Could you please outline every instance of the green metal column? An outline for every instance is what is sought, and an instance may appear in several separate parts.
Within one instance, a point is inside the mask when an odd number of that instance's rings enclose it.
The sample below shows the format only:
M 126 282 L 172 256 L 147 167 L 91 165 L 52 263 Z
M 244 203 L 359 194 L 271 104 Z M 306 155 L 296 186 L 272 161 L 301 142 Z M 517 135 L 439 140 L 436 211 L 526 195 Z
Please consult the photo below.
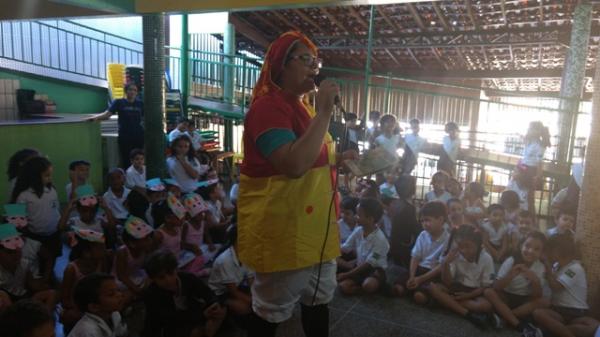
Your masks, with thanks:
M 367 59 L 365 67 L 364 91 L 364 95 L 362 104 L 363 112 L 365 115 L 365 120 L 368 121 L 369 119 L 369 97 L 370 93 L 369 92 L 371 65 L 372 60 L 371 56 L 372 52 L 372 43 L 374 27 L 375 6 L 371 5 L 370 11 L 370 15 L 368 36 L 368 40 Z
M 183 115 L 187 117 L 187 102 L 189 94 L 190 73 L 189 72 L 189 45 L 188 14 L 182 14 L 181 27 L 181 37 L 180 66 L 181 91 L 182 101 Z
M 223 61 L 224 65 L 224 101 L 230 103 L 234 103 L 234 84 L 235 56 L 236 51 L 235 36 L 235 29 L 234 24 L 228 23 L 225 29 L 223 43 L 224 52 L 225 56 Z
M 143 16 L 143 38 L 144 72 L 144 100 L 145 154 L 147 170 L 146 175 L 148 179 L 156 177 L 163 177 L 165 172 L 165 102 L 164 85 L 165 63 L 164 40 L 165 36 L 164 27 L 164 14 L 150 14 Z
M 233 150 L 233 120 L 229 119 L 225 119 L 224 122 L 224 151 L 228 152 L 232 152 Z
M 566 158 L 570 168 L 572 157 L 576 122 L 578 114 L 581 95 L 583 90 L 592 18 L 592 5 L 588 3 L 579 3 L 575 9 L 573 16 L 570 47 L 567 52 L 561 83 L 561 96 L 559 122 L 560 136 L 558 145 L 557 158 L 562 161 Z

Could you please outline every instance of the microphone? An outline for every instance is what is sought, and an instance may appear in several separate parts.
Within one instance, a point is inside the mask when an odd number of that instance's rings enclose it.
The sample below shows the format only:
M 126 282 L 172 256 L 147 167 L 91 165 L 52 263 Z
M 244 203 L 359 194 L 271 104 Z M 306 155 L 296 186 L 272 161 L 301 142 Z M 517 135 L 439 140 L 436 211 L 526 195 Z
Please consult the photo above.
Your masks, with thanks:
M 317 87 L 319 87 L 322 81 L 326 79 L 328 77 L 325 75 L 322 74 L 324 73 L 320 73 L 314 78 L 314 82 Z M 345 114 L 346 112 L 344 108 L 341 103 L 341 101 L 339 95 L 336 95 L 334 99 L 334 105 L 339 108 L 341 112 Z

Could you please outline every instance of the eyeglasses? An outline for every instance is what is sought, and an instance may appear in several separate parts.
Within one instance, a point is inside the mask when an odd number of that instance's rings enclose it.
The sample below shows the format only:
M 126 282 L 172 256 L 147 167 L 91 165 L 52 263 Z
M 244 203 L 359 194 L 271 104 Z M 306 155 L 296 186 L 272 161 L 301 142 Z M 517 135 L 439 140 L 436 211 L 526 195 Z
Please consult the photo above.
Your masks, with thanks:
M 304 65 L 308 67 L 315 66 L 315 65 L 319 68 L 323 67 L 322 66 L 322 59 L 313 56 L 308 54 L 301 54 L 303 55 L 298 55 L 290 56 L 288 60 L 297 59 L 301 61 Z

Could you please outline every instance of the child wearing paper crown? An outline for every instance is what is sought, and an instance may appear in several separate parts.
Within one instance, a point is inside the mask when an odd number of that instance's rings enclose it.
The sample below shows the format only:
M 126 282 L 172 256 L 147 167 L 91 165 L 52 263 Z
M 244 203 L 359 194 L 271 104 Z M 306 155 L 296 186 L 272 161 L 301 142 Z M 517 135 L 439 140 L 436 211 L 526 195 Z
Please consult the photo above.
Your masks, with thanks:
M 59 223 L 60 230 L 66 230 L 76 228 L 93 230 L 97 232 L 104 233 L 105 237 L 109 239 L 107 243 L 107 247 L 113 247 L 116 237 L 116 227 L 114 218 L 112 212 L 102 198 L 97 197 L 91 185 L 81 185 L 75 191 L 76 195 L 65 209 Z M 98 214 L 99 209 L 103 210 L 106 216 L 104 221 Z M 70 217 L 71 211 L 76 208 L 78 216 Z M 70 235 L 71 240 L 74 235 Z
M 56 303 L 56 292 L 50 289 L 49 285 L 45 283 L 39 274 L 39 267 L 37 261 L 26 257 L 23 251 L 25 243 L 21 235 L 13 224 L 0 224 L 0 312 L 18 300 L 30 297 L 43 303 L 50 309 L 53 309 Z
M 153 238 L 153 228 L 140 218 L 134 216 L 130 216 L 125 223 L 122 239 L 124 243 L 121 247 L 117 249 L 113 269 L 113 273 L 117 276 L 118 280 L 122 283 L 137 297 L 147 285 L 147 276 L 143 267 L 145 259 L 152 250 Z
M 82 315 L 76 306 L 73 300 L 73 291 L 76 284 L 79 280 L 85 276 L 95 272 L 103 272 L 105 273 L 109 271 L 109 264 L 107 260 L 105 244 L 105 237 L 103 233 L 92 229 L 73 227 L 75 244 L 73 247 L 69 258 L 70 262 L 67 266 L 64 272 L 62 285 L 61 289 L 62 303 L 63 310 L 60 317 L 61 321 L 65 327 L 65 331 L 69 331 Z
M 164 183 L 166 187 L 167 193 L 169 193 L 173 194 L 179 199 L 180 199 L 182 195 L 181 186 L 174 179 L 168 178 L 163 180 Z
M 155 232 L 154 236 L 155 246 L 161 249 L 165 249 L 173 253 L 178 259 L 179 267 L 186 271 L 196 274 L 201 272 L 204 265 L 204 260 L 201 253 L 188 254 L 187 252 L 182 250 L 182 236 L 181 231 L 187 212 L 186 208 L 173 194 L 169 194 L 166 201 L 160 201 L 153 209 L 153 217 L 156 223 L 161 225 Z
M 206 221 L 206 217 L 209 210 L 207 204 L 199 194 L 191 193 L 184 196 L 183 202 L 190 216 L 190 220 L 184 223 L 182 232 L 183 248 L 191 251 L 198 255 L 203 254 L 206 261 L 212 259 L 217 248 L 212 242 Z
M 162 180 L 159 178 L 154 178 L 146 181 L 146 193 L 147 199 L 149 203 L 149 207 L 146 209 L 145 218 L 148 224 L 155 228 L 161 224 L 159 223 L 155 223 L 152 213 L 153 213 L 153 208 L 156 204 L 162 200 L 165 200 L 167 196 L 166 187 Z

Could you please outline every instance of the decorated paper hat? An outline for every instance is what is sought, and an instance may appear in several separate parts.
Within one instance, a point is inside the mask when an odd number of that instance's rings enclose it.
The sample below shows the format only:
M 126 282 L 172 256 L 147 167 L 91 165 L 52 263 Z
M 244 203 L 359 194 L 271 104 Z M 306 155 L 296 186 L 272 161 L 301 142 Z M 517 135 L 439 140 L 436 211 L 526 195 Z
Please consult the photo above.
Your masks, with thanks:
M 152 178 L 154 179 L 147 180 L 146 183 L 146 188 L 150 190 L 151 191 L 158 192 L 163 191 L 165 190 L 165 186 L 161 180 L 160 178 Z
M 27 213 L 25 204 L 5 204 L 4 208 L 6 220 L 9 223 L 13 224 L 17 229 L 26 227 L 27 223 Z
M 167 198 L 167 203 L 172 212 L 180 219 L 184 218 L 187 212 L 187 210 L 185 207 L 174 194 L 170 193 L 169 194 Z
M 171 178 L 168 178 L 163 180 L 165 184 L 169 186 L 169 185 L 172 186 L 176 186 L 180 188 L 181 188 L 181 187 L 175 180 Z
M 77 239 L 81 239 L 90 242 L 100 243 L 104 243 L 105 242 L 105 238 L 103 233 L 95 231 L 90 229 L 86 229 L 78 227 L 74 227 L 73 229 Z
M 395 198 L 395 199 L 399 198 L 398 193 L 397 195 L 396 191 L 391 188 L 389 188 L 385 187 L 387 188 L 382 188 L 380 192 L 383 197 L 391 198 Z
M 92 186 L 88 184 L 84 185 L 82 185 L 76 188 L 75 192 L 78 200 L 81 205 L 84 206 L 95 206 L 98 202 L 98 200 L 95 194 L 95 192 Z
M 184 196 L 184 204 L 187 210 L 193 218 L 194 217 L 203 212 L 208 210 L 208 204 L 203 200 L 201 196 L 195 193 L 190 193 Z
M 19 232 L 17 231 L 15 226 L 12 224 L 6 223 L 8 224 L 0 224 L 0 246 L 4 247 L 5 249 L 14 250 L 18 249 L 23 247 L 24 243 Z
M 212 185 L 217 183 L 220 181 L 217 179 L 210 179 L 212 180 L 201 181 L 197 182 L 197 187 L 204 187 Z
M 147 236 L 153 232 L 153 228 L 147 224 L 144 220 L 138 217 L 133 216 L 129 216 L 125 223 L 125 231 L 130 235 L 136 239 L 141 239 Z

